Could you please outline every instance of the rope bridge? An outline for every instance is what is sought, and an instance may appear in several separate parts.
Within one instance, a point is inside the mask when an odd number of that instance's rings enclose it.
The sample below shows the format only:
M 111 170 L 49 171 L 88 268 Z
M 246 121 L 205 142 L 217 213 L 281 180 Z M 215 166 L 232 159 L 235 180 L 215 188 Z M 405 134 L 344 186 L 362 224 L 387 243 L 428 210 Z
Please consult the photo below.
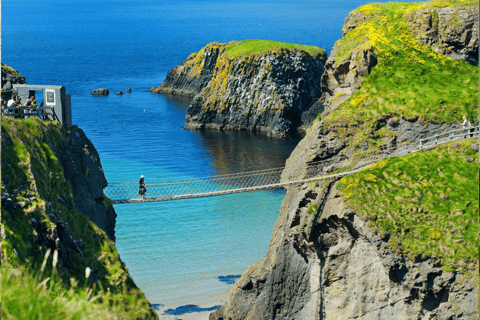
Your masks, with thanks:
M 346 157 L 342 159 L 331 159 L 309 163 L 294 167 L 285 167 L 255 171 L 205 177 L 174 180 L 146 181 L 145 186 L 147 190 L 145 199 L 141 199 L 138 193 L 139 189 L 139 182 L 119 182 L 109 183 L 103 193 L 116 204 L 165 201 L 215 196 L 269 189 L 341 177 L 354 174 L 374 164 L 387 157 L 400 156 L 413 152 L 430 149 L 447 142 L 466 139 L 473 137 L 478 138 L 478 126 L 472 129 L 464 129 L 456 130 L 432 137 L 426 138 L 405 147 L 399 148 L 390 155 L 384 152 L 369 153 L 361 157 L 350 159 Z M 333 173 L 336 169 L 350 167 L 351 169 L 338 173 Z M 285 178 L 285 177 L 299 176 L 303 177 L 297 179 Z
M 240 173 L 197 178 L 174 180 L 150 181 L 145 181 L 145 186 L 147 190 L 146 196 L 143 201 L 138 194 L 139 188 L 138 182 L 130 182 L 124 183 L 120 182 L 110 183 L 104 190 L 105 195 L 111 199 L 114 204 L 164 201 L 214 196 L 252 191 L 275 188 L 296 184 L 299 184 L 339 177 L 355 173 L 373 164 L 388 156 L 384 153 L 373 153 L 356 161 L 362 168 L 335 174 L 328 173 L 336 169 L 335 164 L 339 164 L 339 160 L 329 160 L 314 162 L 294 168 L 285 168 L 285 167 Z M 303 172 L 304 179 L 291 181 L 282 181 L 281 176 L 285 169 L 291 176 L 298 172 Z M 346 157 L 344 162 L 350 161 Z

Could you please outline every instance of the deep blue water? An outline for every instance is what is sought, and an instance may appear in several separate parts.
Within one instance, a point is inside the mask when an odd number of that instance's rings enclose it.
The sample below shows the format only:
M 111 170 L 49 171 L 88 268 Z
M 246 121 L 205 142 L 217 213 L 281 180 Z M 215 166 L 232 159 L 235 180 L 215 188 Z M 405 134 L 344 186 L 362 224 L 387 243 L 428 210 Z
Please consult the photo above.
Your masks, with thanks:
M 27 76 L 27 83 L 64 85 L 72 96 L 73 122 L 84 130 L 100 154 L 104 170 L 109 181 L 137 181 L 141 173 L 151 180 L 229 173 L 282 166 L 299 140 L 276 141 L 245 133 L 191 132 L 182 129 L 189 100 L 177 97 L 156 95 L 145 91 L 163 82 L 167 72 L 208 43 L 247 39 L 264 39 L 320 46 L 328 51 L 341 36 L 341 30 L 345 17 L 364 1 L 324 1 L 320 0 L 286 1 L 231 1 L 194 0 L 160 1 L 149 0 L 127 1 L 2 0 L 2 61 Z M 247 266 L 263 258 L 284 194 L 266 191 L 247 194 L 150 204 L 117 205 L 117 247 L 135 281 L 151 302 L 159 306 L 160 312 L 194 304 L 207 309 L 222 302 L 233 281 L 218 281 L 229 275 L 243 274 Z M 109 87 L 111 95 L 107 97 L 94 97 L 88 93 L 99 87 Z M 118 97 L 112 93 L 131 87 L 133 92 Z

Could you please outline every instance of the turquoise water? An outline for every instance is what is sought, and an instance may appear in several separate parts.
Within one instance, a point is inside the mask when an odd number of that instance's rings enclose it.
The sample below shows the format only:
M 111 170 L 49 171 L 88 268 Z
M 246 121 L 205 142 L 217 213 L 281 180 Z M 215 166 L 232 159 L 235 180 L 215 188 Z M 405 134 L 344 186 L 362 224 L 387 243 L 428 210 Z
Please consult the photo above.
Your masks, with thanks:
M 248 266 L 259 260 L 266 252 L 274 221 L 278 216 L 279 209 L 284 192 L 260 191 L 256 192 L 216 197 L 154 203 L 115 205 L 115 209 L 118 214 L 116 232 L 117 239 L 116 243 L 122 259 L 128 267 L 137 285 L 141 288 L 152 303 L 159 303 L 171 308 L 190 303 L 204 305 L 208 305 L 222 299 L 225 292 L 232 286 L 217 280 L 218 276 L 242 274 Z M 120 176 L 128 180 L 136 178 L 135 174 L 130 173 L 130 168 L 141 168 L 141 172 L 147 177 L 158 178 L 180 176 L 164 168 L 107 155 L 101 155 L 104 168 L 110 168 L 106 173 L 107 181 Z

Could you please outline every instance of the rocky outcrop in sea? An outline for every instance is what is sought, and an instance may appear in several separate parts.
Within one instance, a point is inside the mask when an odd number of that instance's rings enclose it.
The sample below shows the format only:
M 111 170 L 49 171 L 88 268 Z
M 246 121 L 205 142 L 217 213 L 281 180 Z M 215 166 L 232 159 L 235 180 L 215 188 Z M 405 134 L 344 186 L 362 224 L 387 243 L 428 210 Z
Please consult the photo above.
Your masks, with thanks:
M 100 96 L 104 96 L 109 95 L 109 89 L 107 88 L 98 88 L 100 89 L 96 89 L 91 92 L 92 95 Z
M 299 49 L 278 48 L 257 54 L 248 54 L 232 57 L 226 51 L 227 47 L 237 45 L 236 41 L 227 44 L 213 43 L 208 45 L 200 51 L 189 56 L 187 60 L 169 72 L 164 83 L 158 87 L 149 90 L 153 93 L 173 93 L 194 96 L 186 116 L 186 129 L 203 129 L 249 131 L 260 133 L 276 138 L 285 138 L 295 135 L 302 122 L 302 114 L 310 109 L 321 94 L 320 80 L 324 70 L 326 55 L 325 50 L 320 50 L 314 55 Z

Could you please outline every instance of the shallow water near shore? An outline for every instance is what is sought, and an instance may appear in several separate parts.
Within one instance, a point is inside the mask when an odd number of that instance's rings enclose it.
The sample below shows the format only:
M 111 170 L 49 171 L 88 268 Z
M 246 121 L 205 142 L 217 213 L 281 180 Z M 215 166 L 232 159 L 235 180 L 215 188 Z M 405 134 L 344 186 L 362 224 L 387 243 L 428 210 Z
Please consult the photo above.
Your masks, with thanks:
M 178 96 L 156 95 L 145 91 L 163 82 L 168 71 L 210 42 L 225 42 L 244 39 L 263 39 L 319 46 L 329 51 L 341 35 L 343 22 L 349 12 L 365 2 L 361 1 L 217 1 L 207 0 L 160 2 L 152 0 L 119 1 L 3 0 L 2 5 L 2 61 L 27 76 L 27 83 L 63 85 L 72 96 L 73 123 L 84 130 L 97 149 L 108 181 L 137 181 L 142 173 L 147 180 L 176 179 L 282 167 L 299 140 L 271 140 L 258 135 L 241 132 L 212 132 L 190 131 L 182 129 L 189 100 Z M 237 277 L 264 256 L 284 195 L 283 191 L 260 191 L 258 192 L 199 199 L 138 204 L 117 205 L 116 245 L 133 278 L 164 319 L 193 319 L 208 318 L 209 309 L 224 303 L 234 280 L 226 282 L 218 278 L 232 275 Z M 94 97 L 89 92 L 100 87 L 110 88 L 110 96 Z M 130 88 L 133 92 L 116 96 L 114 92 Z M 194 304 L 204 311 L 192 308 L 177 308 Z M 175 315 L 169 311 L 178 309 Z

